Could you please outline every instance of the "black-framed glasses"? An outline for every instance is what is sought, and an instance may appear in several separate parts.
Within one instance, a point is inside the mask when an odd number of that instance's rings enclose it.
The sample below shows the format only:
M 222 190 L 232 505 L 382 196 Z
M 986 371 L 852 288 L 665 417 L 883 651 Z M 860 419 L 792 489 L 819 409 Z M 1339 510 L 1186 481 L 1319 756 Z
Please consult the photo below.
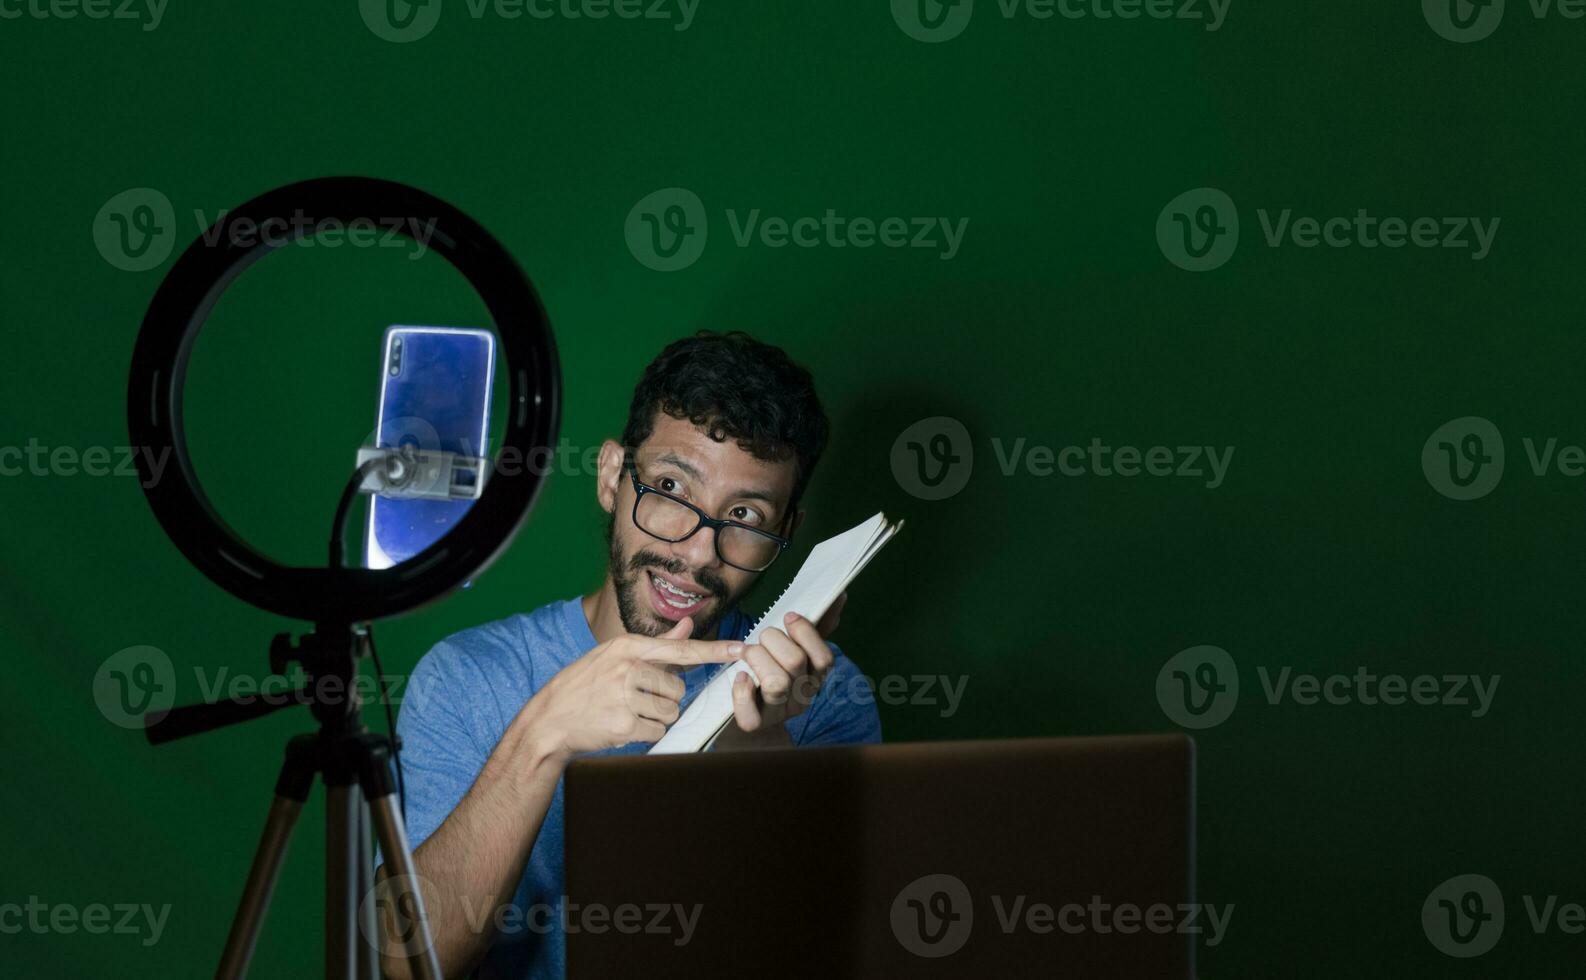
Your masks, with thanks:
M 632 521 L 641 530 L 653 537 L 671 543 L 683 542 L 706 527 L 714 529 L 716 554 L 726 564 L 744 571 L 762 572 L 790 545 L 791 540 L 738 522 L 713 518 L 691 503 L 642 482 L 631 456 L 625 459 L 624 465 L 636 492 Z

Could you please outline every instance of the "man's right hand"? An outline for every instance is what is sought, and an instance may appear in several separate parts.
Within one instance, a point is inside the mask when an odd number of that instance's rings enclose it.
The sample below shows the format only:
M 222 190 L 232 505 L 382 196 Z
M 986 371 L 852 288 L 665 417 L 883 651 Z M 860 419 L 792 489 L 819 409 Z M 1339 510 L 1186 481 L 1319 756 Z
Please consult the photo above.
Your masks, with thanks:
M 472 922 L 466 910 L 475 907 L 499 909 L 516 892 L 566 763 L 575 755 L 638 741 L 656 741 L 678 716 L 685 685 L 671 668 L 741 660 L 744 644 L 690 639 L 692 622 L 686 618 L 661 638 L 627 634 L 599 645 L 561 670 L 524 705 L 458 806 L 413 853 L 424 890 L 436 952 L 446 976 L 464 976 L 482 961 L 497 931 Z M 405 944 L 392 937 L 380 956 L 386 976 L 409 977 L 409 965 L 400 953 Z
M 602 643 L 557 673 L 523 708 L 516 722 L 532 733 L 546 753 L 564 762 L 572 756 L 636 742 L 656 742 L 679 716 L 685 684 L 670 667 L 687 667 L 740 660 L 746 647 L 742 642 L 689 639 L 693 623 L 687 616 L 661 637 L 628 634 Z

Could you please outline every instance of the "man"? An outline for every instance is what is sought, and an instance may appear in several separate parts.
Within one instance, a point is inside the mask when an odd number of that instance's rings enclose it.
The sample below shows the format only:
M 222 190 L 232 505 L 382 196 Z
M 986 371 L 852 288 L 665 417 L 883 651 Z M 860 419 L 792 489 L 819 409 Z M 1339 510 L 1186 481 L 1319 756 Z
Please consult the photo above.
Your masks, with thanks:
M 561 774 L 571 759 L 588 753 L 643 753 L 723 663 L 745 659 L 761 682 L 758 690 L 743 676 L 733 691 L 735 717 L 716 747 L 745 748 L 880 741 L 875 705 L 819 692 L 853 691 L 858 669 L 823 637 L 834 629 L 842 601 L 817 625 L 792 616 L 752 647 L 739 643 L 752 625 L 736 604 L 784 549 L 804 517 L 798 503 L 827 440 L 828 424 L 808 374 L 781 351 L 740 333 L 704 333 L 670 344 L 646 369 L 635 391 L 622 440 L 602 444 L 596 498 L 609 517 L 607 577 L 598 591 L 457 634 L 438 644 L 418 664 L 398 723 L 407 791 L 407 825 L 439 960 L 447 976 L 462 976 L 481 965 L 491 977 L 560 977 L 564 972 Z M 387 942 L 383 966 L 394 977 L 408 974 L 396 942 Z M 635 832 L 643 832 L 643 814 L 635 814 Z

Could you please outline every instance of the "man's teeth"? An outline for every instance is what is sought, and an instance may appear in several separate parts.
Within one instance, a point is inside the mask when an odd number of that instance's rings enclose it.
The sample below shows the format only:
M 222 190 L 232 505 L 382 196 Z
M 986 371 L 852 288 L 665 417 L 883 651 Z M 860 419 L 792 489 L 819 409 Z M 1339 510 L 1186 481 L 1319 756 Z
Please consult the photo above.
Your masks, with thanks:
M 686 608 L 693 605 L 702 599 L 703 595 L 694 593 L 679 589 L 658 576 L 651 576 L 659 590 L 665 594 L 665 601 L 670 605 L 676 608 Z

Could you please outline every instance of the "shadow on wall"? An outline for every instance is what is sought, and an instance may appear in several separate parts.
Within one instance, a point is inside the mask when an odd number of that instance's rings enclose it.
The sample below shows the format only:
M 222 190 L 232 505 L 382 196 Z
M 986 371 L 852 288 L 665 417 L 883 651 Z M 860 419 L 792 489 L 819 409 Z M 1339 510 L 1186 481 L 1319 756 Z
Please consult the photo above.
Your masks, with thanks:
M 921 420 L 942 417 L 956 420 L 965 431 L 979 431 L 984 423 L 960 386 L 933 381 L 852 385 L 845 391 L 818 376 L 817 384 L 832 424 L 832 436 L 805 500 L 807 515 L 787 563 L 776 568 L 745 602 L 745 610 L 755 614 L 779 594 L 816 543 L 857 524 L 879 510 L 908 523 L 853 586 L 842 624 L 834 638 L 872 680 L 891 675 L 964 674 L 964 652 L 973 643 L 972 618 L 961 609 L 945 610 L 951 597 L 963 595 L 978 564 L 972 556 L 985 549 L 986 530 L 977 525 L 973 494 L 953 492 L 933 500 L 918 496 L 921 467 L 940 489 L 948 490 L 956 444 L 947 445 L 920 431 Z M 934 711 L 914 711 L 882 699 L 883 722 L 887 740 L 966 737 Z M 719 330 L 745 328 L 761 339 L 785 346 L 798 361 L 814 362 L 808 343 L 800 344 L 797 315 L 785 308 L 751 325 L 720 318 L 706 326 Z M 835 331 L 827 326 L 822 343 L 834 335 L 853 337 L 843 356 L 881 363 L 895 344 L 882 330 Z
M 1074 291 L 1101 306 L 1100 287 L 1061 265 L 1035 283 L 1001 265 L 925 267 L 908 257 L 854 252 L 840 265 L 814 269 L 803 258 L 754 255 L 714 299 L 697 326 L 720 331 L 743 329 L 811 366 L 834 431 L 809 491 L 806 522 L 787 562 L 775 568 L 743 604 L 751 615 L 771 604 L 814 544 L 883 510 L 908 525 L 856 582 L 836 640 L 871 679 L 934 676 L 969 684 L 954 712 L 882 697 L 883 732 L 888 741 L 1061 734 L 1074 697 L 1051 650 L 1070 648 L 1075 636 L 1046 616 L 1041 604 L 1073 584 L 1053 577 L 1093 577 L 1096 569 L 1022 558 L 1031 543 L 1024 520 L 1036 489 L 1027 481 L 995 481 L 995 462 L 980 436 L 996 429 L 986 405 L 1039 407 L 1042 416 L 1068 417 L 1069 401 L 1085 404 L 1111 379 L 1097 379 L 1089 345 L 1105 343 L 1083 318 L 1030 333 L 998 326 L 1030 322 L 1030 294 L 1053 298 L 1045 309 L 1067 307 L 1055 297 Z M 958 454 L 972 457 L 955 489 L 942 473 Z M 1050 352 L 1077 334 L 1081 350 L 1053 363 Z M 945 417 L 961 426 L 956 440 L 948 426 L 920 424 Z M 988 402 L 986 384 L 1001 386 Z M 1020 674 L 1020 660 L 1035 670 Z M 800 268 L 814 274 L 799 282 Z
M 919 473 L 952 481 L 953 449 L 940 461 L 930 453 L 932 439 L 918 427 L 922 419 L 945 417 L 975 427 L 974 410 L 954 393 L 912 386 L 887 386 L 863 391 L 841 403 L 833 415 L 833 439 L 812 488 L 811 541 L 834 534 L 880 510 L 908 523 L 855 585 L 852 624 L 855 633 L 863 635 L 867 671 L 907 673 L 928 663 L 949 661 L 960 640 L 957 617 L 943 615 L 944 599 L 963 593 L 977 563 L 973 558 L 985 540 L 968 493 L 937 500 L 922 499 L 909 489 L 923 486 Z M 949 489 L 949 483 L 937 483 L 937 489 Z

